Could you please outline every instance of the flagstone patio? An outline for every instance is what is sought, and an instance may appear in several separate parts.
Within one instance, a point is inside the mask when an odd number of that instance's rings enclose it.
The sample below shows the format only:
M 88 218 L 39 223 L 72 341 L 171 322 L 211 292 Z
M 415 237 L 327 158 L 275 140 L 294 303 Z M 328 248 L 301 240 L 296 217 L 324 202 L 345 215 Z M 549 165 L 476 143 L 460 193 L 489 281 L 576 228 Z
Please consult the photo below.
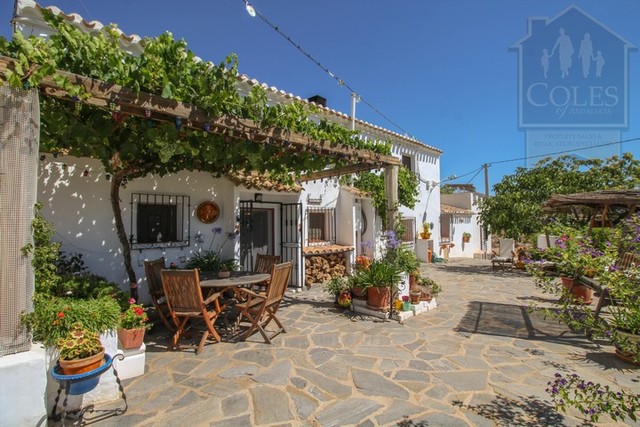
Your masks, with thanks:
M 124 382 L 129 408 L 126 414 L 96 422 L 100 426 L 171 426 L 194 425 L 231 426 L 266 425 L 291 426 L 397 425 L 412 426 L 500 426 L 582 425 L 578 412 L 567 415 L 556 413 L 545 390 L 556 372 L 575 372 L 588 380 L 640 392 L 640 368 L 617 360 L 611 348 L 593 343 L 557 324 L 529 314 L 526 308 L 532 302 L 546 303 L 549 297 L 536 289 L 530 276 L 519 270 L 493 271 L 488 260 L 452 259 L 446 264 L 423 264 L 423 271 L 443 286 L 438 308 L 409 319 L 403 325 L 334 308 L 331 297 L 319 288 L 287 295 L 279 313 L 288 333 L 277 336 L 272 345 L 263 344 L 257 334 L 247 342 L 210 344 L 197 357 L 192 351 L 174 352 L 166 350 L 167 337 L 160 327 L 147 336 L 146 374 Z M 605 420 L 606 425 L 625 425 Z

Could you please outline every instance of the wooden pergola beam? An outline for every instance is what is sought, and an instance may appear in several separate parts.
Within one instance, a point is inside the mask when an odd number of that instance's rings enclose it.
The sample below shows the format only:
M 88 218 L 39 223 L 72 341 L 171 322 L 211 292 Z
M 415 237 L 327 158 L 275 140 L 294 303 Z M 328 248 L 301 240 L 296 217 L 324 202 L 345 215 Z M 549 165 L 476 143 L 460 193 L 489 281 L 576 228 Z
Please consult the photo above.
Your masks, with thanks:
M 308 174 L 303 175 L 298 179 L 302 182 L 341 176 L 368 170 L 376 169 L 379 166 L 368 163 L 362 163 L 358 164 L 350 165 L 338 168 L 325 169 L 325 170 Z
M 317 141 L 307 136 L 280 128 L 261 129 L 258 124 L 250 120 L 226 116 L 212 118 L 201 108 L 182 102 L 167 99 L 160 96 L 144 92 L 136 92 L 123 86 L 60 70 L 56 70 L 57 75 L 64 77 L 72 83 L 83 87 L 86 93 L 90 94 L 91 98 L 75 101 L 108 110 L 115 106 L 120 112 L 139 117 L 148 117 L 154 120 L 171 122 L 178 118 L 183 120 L 182 126 L 202 130 L 208 127 L 210 132 L 228 135 L 237 139 L 244 139 L 256 143 L 279 143 L 286 149 L 311 151 L 323 155 L 333 154 L 363 163 L 371 164 L 370 169 L 387 165 L 399 165 L 400 161 L 393 156 L 383 155 L 367 150 L 360 150 L 339 144 L 332 144 L 328 141 Z M 67 92 L 56 83 L 52 76 L 46 76 L 40 84 L 40 88 L 46 95 L 73 102 Z M 14 58 L 0 56 L 0 72 L 13 68 Z

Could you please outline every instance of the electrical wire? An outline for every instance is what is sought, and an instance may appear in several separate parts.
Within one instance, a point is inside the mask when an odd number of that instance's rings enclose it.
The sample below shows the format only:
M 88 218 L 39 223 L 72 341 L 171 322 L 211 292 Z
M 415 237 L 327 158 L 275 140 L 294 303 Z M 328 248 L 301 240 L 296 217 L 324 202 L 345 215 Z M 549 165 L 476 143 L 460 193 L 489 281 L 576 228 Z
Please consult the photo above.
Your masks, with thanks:
M 359 100 L 406 135 L 414 137 L 398 124 L 383 113 L 372 104 L 366 100 L 353 88 L 346 82 L 332 72 L 307 51 L 300 44 L 296 42 L 263 14 L 252 6 L 247 0 L 241 0 L 247 9 L 251 8 L 254 14 L 284 38 L 298 50 L 327 74 L 338 82 L 338 85 L 346 88 L 357 96 Z M 564 154 L 585 150 L 636 141 L 640 140 L 640 137 L 597 145 L 566 150 L 538 155 L 497 161 L 487 162 L 487 166 L 498 164 L 513 162 Z M 478 175 L 485 165 L 483 164 L 476 172 L 476 169 L 466 174 L 459 176 L 454 179 L 448 179 L 440 182 L 450 181 L 467 176 L 475 172 L 475 175 L 467 182 L 469 183 Z
M 587 147 L 584 147 L 554 152 L 533 156 L 527 156 L 523 157 L 497 161 L 487 162 L 486 165 L 487 166 L 531 159 L 540 158 L 544 158 L 556 155 L 560 155 L 585 150 L 604 147 L 613 145 L 626 143 L 631 142 L 640 141 L 640 137 L 636 137 L 628 139 L 605 143 L 599 145 L 595 145 Z M 483 164 L 477 171 L 476 174 L 466 183 L 470 183 L 480 172 L 484 168 L 485 164 Z M 456 178 L 461 178 L 472 173 L 477 170 L 471 172 Z
M 477 171 L 474 176 L 467 181 L 467 184 L 470 184 L 480 172 L 484 169 L 484 165 L 477 170 Z
M 414 139 L 416 138 L 408 132 L 406 130 L 364 98 L 350 85 L 344 80 L 332 72 L 298 43 L 294 41 L 291 37 L 282 31 L 279 26 L 275 24 L 246 0 L 241 0 L 249 12 L 249 6 L 254 13 L 254 14 L 284 38 L 299 51 L 332 78 L 336 80 L 339 86 L 344 87 L 357 96 L 357 98 L 385 120 L 394 126 L 407 136 L 408 136 Z
M 640 141 L 640 137 L 633 138 L 612 142 L 586 147 L 578 148 L 556 152 L 547 153 L 542 155 L 530 156 L 506 160 L 496 161 L 487 163 L 490 165 L 493 164 L 507 163 L 510 162 L 519 161 L 537 158 L 542 158 L 557 155 L 597 148 L 637 141 Z

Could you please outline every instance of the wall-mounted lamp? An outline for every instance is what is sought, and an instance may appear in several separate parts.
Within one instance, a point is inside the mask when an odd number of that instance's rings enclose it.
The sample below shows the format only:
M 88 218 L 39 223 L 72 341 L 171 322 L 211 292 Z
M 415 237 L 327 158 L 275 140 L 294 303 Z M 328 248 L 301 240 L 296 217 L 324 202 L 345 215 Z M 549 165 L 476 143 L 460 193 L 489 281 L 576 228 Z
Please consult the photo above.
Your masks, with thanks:
M 257 202 L 262 202 L 263 198 L 263 194 L 261 193 L 255 193 L 254 197 L 254 201 Z

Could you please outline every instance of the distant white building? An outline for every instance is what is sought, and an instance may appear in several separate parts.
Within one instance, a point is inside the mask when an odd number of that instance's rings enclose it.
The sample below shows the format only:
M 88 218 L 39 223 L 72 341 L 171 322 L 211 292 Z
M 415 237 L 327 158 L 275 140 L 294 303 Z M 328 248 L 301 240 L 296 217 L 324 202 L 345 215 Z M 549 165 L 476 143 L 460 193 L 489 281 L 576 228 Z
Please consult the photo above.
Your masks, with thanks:
M 440 238 L 438 252 L 440 256 L 473 258 L 482 256 L 486 249 L 487 236 L 479 220 L 478 202 L 485 196 L 476 192 L 460 192 L 458 193 L 440 195 L 441 208 L 440 221 Z

